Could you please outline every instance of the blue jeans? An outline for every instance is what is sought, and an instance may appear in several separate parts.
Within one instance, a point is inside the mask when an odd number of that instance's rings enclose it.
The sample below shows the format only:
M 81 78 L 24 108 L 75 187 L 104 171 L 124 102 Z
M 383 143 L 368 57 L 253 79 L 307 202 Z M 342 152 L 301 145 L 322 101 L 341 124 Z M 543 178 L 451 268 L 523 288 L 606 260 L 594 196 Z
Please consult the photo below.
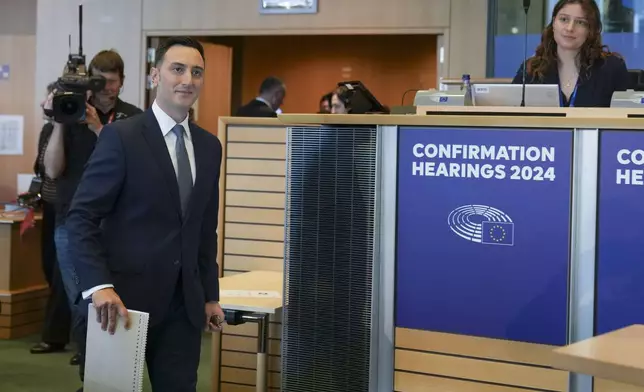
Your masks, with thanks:
M 75 307 L 78 295 L 79 295 L 78 288 L 79 280 L 73 263 L 69 255 L 68 246 L 69 246 L 67 229 L 65 228 L 64 224 L 59 224 L 55 230 L 55 239 L 58 262 L 65 290 L 69 301 L 70 307 Z
M 84 365 L 87 329 L 87 320 L 79 308 L 79 306 L 87 306 L 87 302 L 80 299 L 79 285 L 80 281 L 73 262 L 69 254 L 68 232 L 63 223 L 56 226 L 54 238 L 55 239 L 58 264 L 66 294 L 69 302 L 72 315 L 72 337 L 78 347 L 78 351 L 80 355 L 79 362 L 79 373 L 82 381 L 84 378 Z

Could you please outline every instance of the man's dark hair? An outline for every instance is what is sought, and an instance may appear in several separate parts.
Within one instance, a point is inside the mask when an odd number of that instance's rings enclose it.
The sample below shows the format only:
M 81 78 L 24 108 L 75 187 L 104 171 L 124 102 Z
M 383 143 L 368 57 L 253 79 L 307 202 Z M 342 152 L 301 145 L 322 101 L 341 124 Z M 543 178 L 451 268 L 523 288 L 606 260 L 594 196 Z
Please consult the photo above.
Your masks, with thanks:
M 204 50 L 202 44 L 195 39 L 191 37 L 185 36 L 175 36 L 162 40 L 156 50 L 156 55 L 155 66 L 157 67 L 163 62 L 165 55 L 170 48 L 174 46 L 183 46 L 193 48 L 197 50 L 200 54 L 203 60 L 205 60 Z
M 283 88 L 284 84 L 279 78 L 273 76 L 269 76 L 271 77 L 268 77 L 262 82 L 260 86 L 259 93 L 262 94 L 270 92 L 278 88 Z
M 94 70 L 101 72 L 117 73 L 122 81 L 124 80 L 124 62 L 121 56 L 114 50 L 102 50 L 94 56 L 89 65 L 88 69 L 90 76 Z
M 330 104 L 331 104 L 333 93 L 334 92 L 329 92 L 321 97 L 320 102 L 321 103 L 326 101 L 327 102 Z

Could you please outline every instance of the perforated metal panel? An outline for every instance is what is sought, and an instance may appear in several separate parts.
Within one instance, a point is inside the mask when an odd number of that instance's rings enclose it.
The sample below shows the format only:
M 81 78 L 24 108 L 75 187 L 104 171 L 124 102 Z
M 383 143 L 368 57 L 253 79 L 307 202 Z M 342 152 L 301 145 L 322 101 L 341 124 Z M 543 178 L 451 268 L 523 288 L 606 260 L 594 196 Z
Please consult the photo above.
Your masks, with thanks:
M 304 127 L 289 129 L 287 181 L 285 287 L 285 305 L 283 317 L 282 354 L 282 392 L 368 391 L 372 313 L 372 279 L 374 260 L 374 213 L 377 149 L 375 128 L 351 128 Z

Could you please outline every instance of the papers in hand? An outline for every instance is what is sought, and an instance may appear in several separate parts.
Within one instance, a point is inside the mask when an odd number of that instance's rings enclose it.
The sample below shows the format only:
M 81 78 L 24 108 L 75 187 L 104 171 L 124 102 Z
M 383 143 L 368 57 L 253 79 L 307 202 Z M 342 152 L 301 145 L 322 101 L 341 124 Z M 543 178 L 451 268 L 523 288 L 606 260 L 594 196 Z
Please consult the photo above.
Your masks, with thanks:
M 274 291 L 267 291 L 245 290 L 220 290 L 220 297 L 223 298 L 241 297 L 246 298 L 281 298 L 280 292 Z
M 89 303 L 88 316 L 84 385 L 84 392 L 114 392 L 118 391 L 137 392 L 142 391 L 143 385 L 149 314 L 144 312 L 128 309 L 131 323 L 130 329 L 124 329 L 124 318 L 118 317 L 116 332 L 112 335 L 101 329 L 101 324 L 96 321 L 96 308 Z

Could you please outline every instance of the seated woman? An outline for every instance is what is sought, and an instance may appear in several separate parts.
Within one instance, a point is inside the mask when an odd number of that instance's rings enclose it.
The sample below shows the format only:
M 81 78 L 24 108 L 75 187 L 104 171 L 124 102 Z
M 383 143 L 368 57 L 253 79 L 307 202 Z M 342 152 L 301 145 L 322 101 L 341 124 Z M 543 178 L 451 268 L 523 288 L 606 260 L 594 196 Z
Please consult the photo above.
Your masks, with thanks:
M 553 9 L 551 22 L 545 29 L 535 55 L 527 60 L 526 77 L 526 84 L 557 84 L 560 88 L 560 107 L 609 107 L 613 93 L 631 88 L 631 81 L 624 61 L 617 53 L 611 52 L 602 43 L 601 35 L 602 27 L 599 9 L 594 0 L 559 0 Z M 523 65 L 521 65 L 512 83 L 521 84 L 523 80 Z
M 362 101 L 363 104 L 358 103 L 357 106 L 352 108 L 351 103 L 352 99 L 356 93 L 345 86 L 341 86 L 336 88 L 331 95 L 331 114 L 363 114 L 367 113 L 376 114 L 390 114 L 390 109 L 388 106 L 380 104 L 379 110 L 371 112 L 372 111 L 365 111 L 364 98 Z M 371 103 L 371 109 L 375 110 L 374 103 Z

